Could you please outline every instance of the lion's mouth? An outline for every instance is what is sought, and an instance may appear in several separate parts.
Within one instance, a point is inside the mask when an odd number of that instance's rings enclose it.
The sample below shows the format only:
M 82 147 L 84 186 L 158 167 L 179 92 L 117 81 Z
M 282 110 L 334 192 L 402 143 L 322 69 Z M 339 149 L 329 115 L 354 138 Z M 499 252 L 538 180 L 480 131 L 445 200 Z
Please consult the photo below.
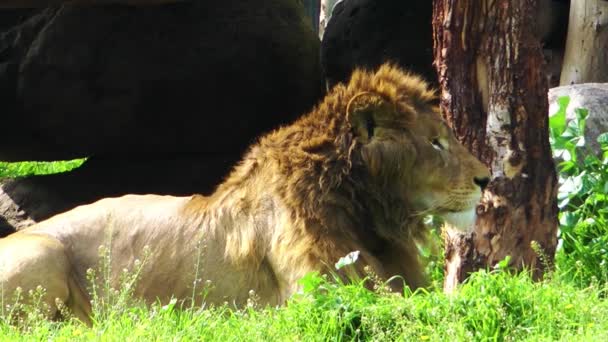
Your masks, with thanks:
M 470 231 L 473 227 L 476 217 L 476 212 L 475 208 L 471 208 L 466 210 L 460 211 L 452 211 L 446 212 L 441 215 L 448 224 L 453 227 L 461 231 L 466 232 Z
M 476 206 L 480 199 L 481 193 L 470 192 L 472 193 L 459 192 L 461 193 L 428 193 L 419 197 L 419 204 L 422 204 L 418 212 L 433 214 L 443 217 L 448 224 L 462 231 L 469 231 L 472 227 L 476 218 Z
M 457 199 L 453 197 L 438 207 L 438 215 L 442 216 L 448 224 L 461 231 L 470 231 L 472 228 L 476 218 L 476 206 L 480 199 L 480 194 L 473 193 L 468 196 L 461 196 Z
M 442 212 L 446 214 L 451 213 L 459 213 L 467 210 L 469 208 L 465 207 L 464 209 L 460 209 L 446 208 L 442 208 Z
M 435 211 L 442 213 L 457 213 L 470 210 L 475 208 L 477 204 L 480 200 L 480 194 L 473 193 L 468 196 L 427 196 L 423 197 L 423 203 L 429 208 L 435 208 Z M 436 199 L 437 197 L 442 199 Z

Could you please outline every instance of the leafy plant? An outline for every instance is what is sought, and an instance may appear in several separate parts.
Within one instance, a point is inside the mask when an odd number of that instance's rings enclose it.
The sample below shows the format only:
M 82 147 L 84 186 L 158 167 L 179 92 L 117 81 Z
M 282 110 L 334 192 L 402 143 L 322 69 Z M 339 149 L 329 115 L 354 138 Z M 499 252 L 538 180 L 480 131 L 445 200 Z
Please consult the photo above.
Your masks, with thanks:
M 602 283 L 608 283 L 608 133 L 601 134 L 597 139 L 602 151 L 599 155 L 589 148 L 584 136 L 588 110 L 579 108 L 575 109 L 575 118 L 567 122 L 566 111 L 570 98 L 564 97 L 558 99 L 559 110 L 549 118 L 550 134 L 550 142 L 553 148 L 554 156 L 562 160 L 559 164 L 559 186 L 558 197 L 560 232 L 560 243 L 557 256 L 558 264 L 578 285 L 585 286 L 598 281 Z

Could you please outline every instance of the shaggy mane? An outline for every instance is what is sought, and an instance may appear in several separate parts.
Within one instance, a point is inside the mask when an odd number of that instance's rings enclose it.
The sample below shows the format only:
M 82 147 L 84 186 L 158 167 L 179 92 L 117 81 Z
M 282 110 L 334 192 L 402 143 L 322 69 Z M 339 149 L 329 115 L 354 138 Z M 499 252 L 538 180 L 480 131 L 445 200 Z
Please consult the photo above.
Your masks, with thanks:
M 435 93 L 420 77 L 405 72 L 391 65 L 384 65 L 375 72 L 360 70 L 354 72 L 348 85 L 336 85 L 318 106 L 291 125 L 280 128 L 260 139 L 245 156 L 243 160 L 217 189 L 208 202 L 202 197 L 190 204 L 193 213 L 204 212 L 203 208 L 225 208 L 254 179 L 256 174 L 264 174 L 262 168 L 271 169 L 274 176 L 261 180 L 265 185 L 265 191 L 278 195 L 295 220 L 300 223 L 289 232 L 281 236 L 282 244 L 295 259 L 284 262 L 301 262 L 302 255 L 307 255 L 311 263 L 315 260 L 333 260 L 340 251 L 349 252 L 345 247 L 339 248 L 327 235 L 350 236 L 353 240 L 366 241 L 370 250 L 374 251 L 383 249 L 387 243 L 400 243 L 420 238 L 422 231 L 405 204 L 395 209 L 395 203 L 384 203 L 384 194 L 363 174 L 361 158 L 356 152 L 360 147 L 354 136 L 347 118 L 347 108 L 351 99 L 362 93 L 369 92 L 380 96 L 404 115 L 405 121 L 393 123 L 398 126 L 409 127 L 418 114 L 429 107 L 436 98 Z M 232 246 L 227 249 L 228 256 L 249 264 L 252 253 L 259 256 L 254 262 L 257 267 L 263 262 L 264 250 L 256 250 L 256 240 L 250 238 L 256 233 L 248 231 L 221 232 Z M 370 213 L 378 210 L 396 213 L 390 222 L 378 225 L 378 217 L 372 217 Z M 214 219 L 222 220 L 216 209 Z M 241 206 L 250 207 L 251 203 L 240 203 Z M 400 232 L 395 232 L 395 226 L 400 227 Z M 404 234 L 410 238 L 404 240 Z

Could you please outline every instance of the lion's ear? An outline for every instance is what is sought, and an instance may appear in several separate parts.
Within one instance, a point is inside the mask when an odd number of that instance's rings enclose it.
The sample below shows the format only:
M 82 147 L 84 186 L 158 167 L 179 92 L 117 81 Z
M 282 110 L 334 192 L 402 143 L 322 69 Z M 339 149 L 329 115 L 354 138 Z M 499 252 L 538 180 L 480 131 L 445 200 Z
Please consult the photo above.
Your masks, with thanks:
M 375 129 L 377 125 L 378 119 L 382 112 L 388 110 L 388 105 L 384 99 L 378 95 L 368 92 L 362 92 L 352 97 L 349 102 L 347 108 L 347 118 L 358 140 L 363 143 L 367 143 L 373 138 Z

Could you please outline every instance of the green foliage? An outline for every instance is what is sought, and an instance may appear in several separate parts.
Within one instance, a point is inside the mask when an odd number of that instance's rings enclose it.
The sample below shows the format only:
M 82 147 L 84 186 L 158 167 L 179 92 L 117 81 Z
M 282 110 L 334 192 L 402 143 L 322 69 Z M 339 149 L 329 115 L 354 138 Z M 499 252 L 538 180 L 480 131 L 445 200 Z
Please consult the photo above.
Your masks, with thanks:
M 0 178 L 8 178 L 23 177 L 33 175 L 42 175 L 66 172 L 81 166 L 86 161 L 86 157 L 81 159 L 77 159 L 66 161 L 38 162 L 35 161 L 31 162 L 17 162 L 13 163 L 9 162 L 0 162 Z
M 602 134 L 597 138 L 603 152 L 598 157 L 587 145 L 584 136 L 587 114 L 587 109 L 575 109 L 576 117 L 566 124 L 566 110 L 569 100 L 566 96 L 558 100 L 559 110 L 549 118 L 550 140 L 555 156 L 564 160 L 558 165 L 560 186 L 558 196 L 560 231 L 560 248 L 557 255 L 557 265 L 580 286 L 587 286 L 594 282 L 607 283 L 608 277 L 608 134 Z
M 167 305 L 155 304 L 149 306 L 130 304 L 124 307 L 114 307 L 115 312 L 94 321 L 90 329 L 77 321 L 52 322 L 39 318 L 25 330 L 0 321 L 0 341 L 35 340 L 85 341 L 94 340 L 141 341 L 158 340 L 237 341 L 497 341 L 541 341 L 604 340 L 608 337 L 608 302 L 602 298 L 602 287 L 592 287 L 581 290 L 555 276 L 540 282 L 533 282 L 526 272 L 514 276 L 499 269 L 491 272 L 481 271 L 473 274 L 456 293 L 448 295 L 439 290 L 410 292 L 406 291 L 403 296 L 383 291 L 382 282 L 377 283 L 379 290 L 370 292 L 363 286 L 363 282 L 347 285 L 317 274 L 310 274 L 303 279 L 304 290 L 295 296 L 282 308 L 269 307 L 261 308 L 254 304 L 237 310 L 229 304 L 218 307 L 177 309 L 174 301 Z M 371 273 L 368 280 L 378 282 Z

